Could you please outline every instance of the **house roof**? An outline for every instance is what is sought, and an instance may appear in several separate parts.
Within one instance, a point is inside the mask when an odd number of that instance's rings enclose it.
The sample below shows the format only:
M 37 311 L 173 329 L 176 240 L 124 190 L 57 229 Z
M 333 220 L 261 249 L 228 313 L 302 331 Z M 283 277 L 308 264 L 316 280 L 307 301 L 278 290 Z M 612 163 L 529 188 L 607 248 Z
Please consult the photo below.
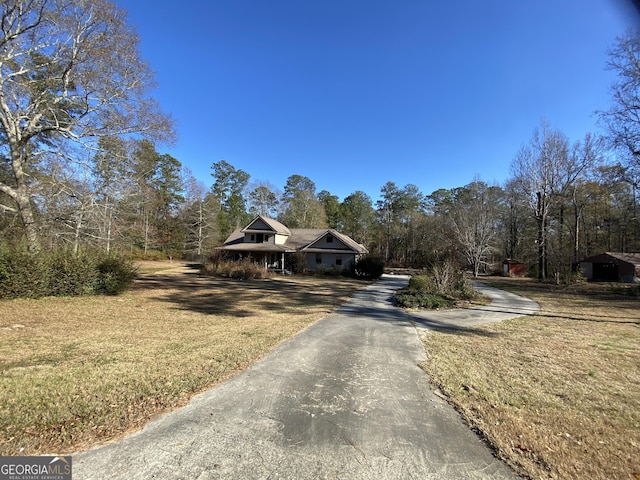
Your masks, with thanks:
M 291 235 L 290 230 L 284 225 L 276 220 L 261 215 L 257 215 L 244 229 L 240 230 L 243 232 L 263 232 L 270 229 L 273 233 L 284 235 Z
M 580 263 L 601 263 L 605 261 L 614 259 L 620 261 L 635 265 L 636 267 L 640 267 L 640 253 L 632 253 L 610 252 L 606 252 L 593 256 L 592 256 L 580 261 Z
M 310 229 L 309 234 L 310 236 L 314 232 L 316 233 L 316 237 L 309 242 L 305 246 L 300 248 L 304 251 L 327 251 L 329 250 L 338 252 L 346 250 L 344 249 L 352 250 L 357 253 L 368 253 L 367 249 L 362 245 L 356 242 L 348 236 L 341 233 L 333 229 Z M 331 235 L 345 246 L 343 248 L 338 247 L 330 249 L 324 247 L 320 247 L 316 244 L 327 235 Z
M 257 216 L 244 229 L 238 229 L 231 234 L 224 243 L 223 249 L 236 251 L 273 252 L 294 252 L 298 250 L 312 253 L 317 252 L 350 253 L 364 254 L 368 252 L 366 248 L 349 237 L 333 229 L 289 229 L 281 223 L 267 217 Z M 245 243 L 245 233 L 258 233 L 267 231 L 288 235 L 284 244 L 264 243 Z M 318 243 L 328 235 L 332 235 L 337 241 L 331 248 Z
M 222 248 L 227 250 L 252 252 L 294 252 L 296 248 L 291 248 L 290 246 L 286 245 L 270 243 L 245 243 L 245 229 L 236 229 L 226 240 Z

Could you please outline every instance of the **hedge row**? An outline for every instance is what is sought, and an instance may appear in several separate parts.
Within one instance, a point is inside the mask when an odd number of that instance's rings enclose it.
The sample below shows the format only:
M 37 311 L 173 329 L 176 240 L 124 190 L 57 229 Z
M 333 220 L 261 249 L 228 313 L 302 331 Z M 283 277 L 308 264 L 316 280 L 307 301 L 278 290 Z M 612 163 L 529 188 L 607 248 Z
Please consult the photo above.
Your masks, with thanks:
M 96 294 L 117 295 L 130 288 L 137 273 L 131 261 L 119 256 L 90 253 L 75 255 L 69 251 L 63 250 L 33 254 L 23 251 L 0 249 L 0 298 L 38 298 L 50 296 L 78 296 Z

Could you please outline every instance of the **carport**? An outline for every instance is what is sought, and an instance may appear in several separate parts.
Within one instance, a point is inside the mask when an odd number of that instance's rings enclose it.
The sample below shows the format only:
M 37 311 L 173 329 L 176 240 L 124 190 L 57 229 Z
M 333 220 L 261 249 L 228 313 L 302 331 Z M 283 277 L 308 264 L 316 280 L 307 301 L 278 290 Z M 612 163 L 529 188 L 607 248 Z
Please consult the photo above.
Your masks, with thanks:
M 640 277 L 640 253 L 629 253 L 605 252 L 598 255 L 587 258 L 579 262 L 582 274 L 590 281 L 623 282 L 632 282 L 637 281 Z

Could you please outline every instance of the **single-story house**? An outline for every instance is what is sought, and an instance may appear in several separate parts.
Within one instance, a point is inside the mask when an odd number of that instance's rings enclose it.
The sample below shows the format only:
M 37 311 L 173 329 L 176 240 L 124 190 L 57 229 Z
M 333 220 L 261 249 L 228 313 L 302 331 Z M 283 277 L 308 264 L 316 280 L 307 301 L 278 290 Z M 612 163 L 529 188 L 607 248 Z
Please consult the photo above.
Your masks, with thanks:
M 606 252 L 585 259 L 579 262 L 581 272 L 588 280 L 593 281 L 626 282 L 636 282 L 640 280 L 640 253 L 626 253 Z
M 525 274 L 525 264 L 519 261 L 511 259 L 505 259 L 502 264 L 503 268 L 503 274 L 507 276 L 523 277 Z
M 347 268 L 368 252 L 366 248 L 349 237 L 332 229 L 290 229 L 281 223 L 273 219 L 258 215 L 245 227 L 234 231 L 226 240 L 221 248 L 222 250 L 235 253 L 237 258 L 249 257 L 258 262 L 264 262 L 265 268 L 284 271 L 291 263 L 291 255 L 303 254 L 306 260 L 306 269 L 315 270 L 320 267 L 329 268 Z

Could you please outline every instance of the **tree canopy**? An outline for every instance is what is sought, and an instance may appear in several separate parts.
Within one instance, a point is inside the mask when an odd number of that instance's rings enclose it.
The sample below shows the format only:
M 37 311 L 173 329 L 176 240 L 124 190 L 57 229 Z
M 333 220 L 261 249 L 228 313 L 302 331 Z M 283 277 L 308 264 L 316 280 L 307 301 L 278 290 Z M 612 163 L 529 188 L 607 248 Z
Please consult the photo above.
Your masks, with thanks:
M 2 209 L 19 213 L 30 250 L 36 251 L 40 249 L 39 230 L 33 204 L 33 191 L 40 165 L 48 155 L 59 156 L 63 162 L 79 162 L 78 153 L 70 144 L 87 149 L 95 148 L 96 140 L 105 137 L 144 135 L 153 139 L 167 139 L 173 135 L 171 120 L 160 109 L 148 92 L 154 85 L 153 73 L 138 54 L 138 36 L 127 23 L 125 12 L 106 0 L 5 0 L 0 8 L 0 152 L 4 170 L 12 173 L 0 181 L 0 190 L 9 200 Z
M 138 54 L 138 38 L 122 10 L 106 0 L 6 0 L 0 8 L 0 249 L 26 241 L 30 252 L 38 252 L 42 245 L 69 247 L 75 255 L 85 246 L 104 250 L 121 249 L 135 256 L 209 255 L 236 229 L 245 226 L 254 214 L 278 219 L 290 228 L 334 228 L 346 234 L 391 265 L 423 267 L 451 259 L 478 275 L 507 258 L 519 258 L 541 279 L 553 276 L 570 279 L 580 258 L 604 251 L 640 251 L 640 36 L 634 30 L 619 38 L 611 49 L 609 66 L 617 73 L 610 109 L 599 114 L 606 138 L 587 133 L 582 139 L 571 139 L 544 119 L 512 158 L 510 175 L 502 186 L 486 184 L 478 175 L 467 186 L 423 192 L 418 182 L 401 186 L 390 180 L 381 186 L 377 200 L 358 188 L 342 200 L 327 188 L 317 193 L 313 179 L 294 173 L 278 188 L 265 179 L 250 182 L 250 174 L 225 160 L 213 161 L 209 186 L 194 178 L 178 159 L 158 149 L 174 135 L 170 116 L 164 115 L 150 94 L 154 84 L 152 72 Z

